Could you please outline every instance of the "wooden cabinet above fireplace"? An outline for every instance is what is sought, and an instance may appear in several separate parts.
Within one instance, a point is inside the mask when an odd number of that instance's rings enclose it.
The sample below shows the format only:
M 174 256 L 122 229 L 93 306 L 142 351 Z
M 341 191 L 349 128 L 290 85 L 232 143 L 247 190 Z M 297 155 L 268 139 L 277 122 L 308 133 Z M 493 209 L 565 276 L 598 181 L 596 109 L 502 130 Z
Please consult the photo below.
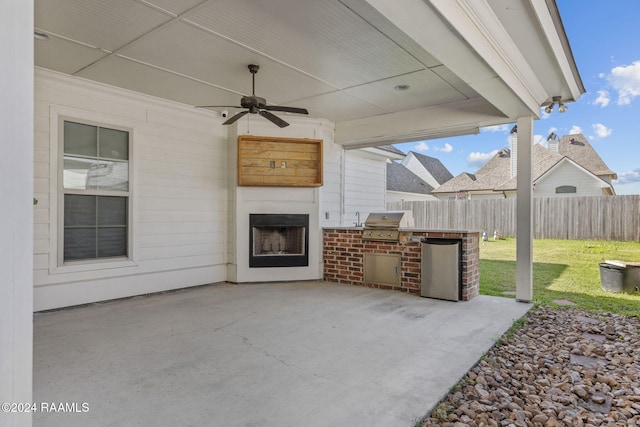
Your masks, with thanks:
M 323 185 L 322 164 L 322 140 L 312 139 L 299 139 L 245 135 L 238 137 L 238 186 L 272 186 L 295 187 L 317 187 Z

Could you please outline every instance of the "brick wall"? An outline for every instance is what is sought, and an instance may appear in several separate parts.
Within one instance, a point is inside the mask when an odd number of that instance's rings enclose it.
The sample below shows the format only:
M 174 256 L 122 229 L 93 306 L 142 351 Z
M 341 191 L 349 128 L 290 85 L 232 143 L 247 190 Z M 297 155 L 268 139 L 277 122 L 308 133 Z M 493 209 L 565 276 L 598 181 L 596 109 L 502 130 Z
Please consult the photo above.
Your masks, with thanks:
M 413 231 L 411 241 L 402 242 L 362 241 L 362 229 L 348 228 L 325 228 L 323 232 L 324 279 L 328 281 L 347 284 L 397 290 L 419 294 L 421 282 L 421 243 L 414 239 L 436 238 L 460 239 L 462 243 L 462 301 L 470 300 L 479 294 L 479 232 L 457 232 Z M 399 286 L 370 283 L 364 281 L 364 253 L 389 254 L 400 255 L 401 269 L 401 278 Z

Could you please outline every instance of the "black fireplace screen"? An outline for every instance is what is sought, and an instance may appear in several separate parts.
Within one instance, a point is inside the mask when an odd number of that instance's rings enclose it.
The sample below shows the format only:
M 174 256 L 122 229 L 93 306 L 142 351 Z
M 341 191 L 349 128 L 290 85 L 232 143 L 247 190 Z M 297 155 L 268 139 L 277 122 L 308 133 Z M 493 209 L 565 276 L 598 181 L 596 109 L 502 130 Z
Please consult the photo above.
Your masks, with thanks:
M 285 267 L 308 266 L 308 234 L 309 216 L 305 214 L 250 214 L 250 225 L 251 229 L 249 246 L 250 250 L 249 267 Z

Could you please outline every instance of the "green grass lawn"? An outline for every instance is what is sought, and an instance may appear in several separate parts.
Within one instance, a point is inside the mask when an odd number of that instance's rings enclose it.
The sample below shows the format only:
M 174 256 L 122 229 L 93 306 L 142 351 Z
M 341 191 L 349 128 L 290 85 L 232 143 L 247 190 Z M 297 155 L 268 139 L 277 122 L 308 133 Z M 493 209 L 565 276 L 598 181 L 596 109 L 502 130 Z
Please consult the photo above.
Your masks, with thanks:
M 640 317 L 640 293 L 633 294 L 606 292 L 601 289 L 599 263 L 607 260 L 640 261 L 640 242 L 589 241 L 579 240 L 534 240 L 534 284 L 533 295 L 535 303 L 551 303 L 555 300 L 565 299 L 573 302 L 579 307 L 596 312 L 611 312 Z M 480 245 L 480 294 L 502 296 L 515 291 L 516 263 L 516 240 L 511 238 L 487 242 Z

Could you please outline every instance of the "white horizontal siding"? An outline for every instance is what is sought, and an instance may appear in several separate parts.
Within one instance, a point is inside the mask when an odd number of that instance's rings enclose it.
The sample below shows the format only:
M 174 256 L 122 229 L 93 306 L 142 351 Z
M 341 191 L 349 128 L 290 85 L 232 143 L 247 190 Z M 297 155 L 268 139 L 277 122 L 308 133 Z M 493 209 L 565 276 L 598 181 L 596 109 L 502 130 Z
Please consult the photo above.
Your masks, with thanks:
M 534 197 L 564 197 L 587 196 L 603 196 L 602 189 L 603 182 L 592 175 L 589 174 L 569 162 L 565 162 L 542 179 L 536 183 L 534 191 Z M 556 194 L 556 188 L 560 186 L 576 186 L 576 193 L 564 193 Z
M 345 157 L 345 176 L 344 225 L 352 225 L 356 220 L 356 212 L 360 213 L 361 222 L 365 219 L 367 214 L 372 211 L 385 210 L 386 176 L 386 158 L 360 150 L 348 150 Z
M 39 310 L 226 280 L 227 203 L 228 193 L 226 181 L 229 164 L 227 153 L 227 132 L 215 115 L 181 105 L 86 81 L 37 69 L 35 90 L 34 179 L 34 197 L 39 198 L 34 210 L 34 257 L 35 309 Z M 108 269 L 109 263 L 97 263 L 92 267 L 75 270 L 57 265 L 51 250 L 58 247 L 51 239 L 58 227 L 56 212 L 50 212 L 59 193 L 51 186 L 51 178 L 56 176 L 56 163 L 50 145 L 56 143 L 57 135 L 50 135 L 51 112 L 81 120 L 96 120 L 106 125 L 134 128 L 132 143 L 133 155 L 131 160 L 134 170 L 131 180 L 134 221 L 131 225 L 133 247 L 132 264 Z

